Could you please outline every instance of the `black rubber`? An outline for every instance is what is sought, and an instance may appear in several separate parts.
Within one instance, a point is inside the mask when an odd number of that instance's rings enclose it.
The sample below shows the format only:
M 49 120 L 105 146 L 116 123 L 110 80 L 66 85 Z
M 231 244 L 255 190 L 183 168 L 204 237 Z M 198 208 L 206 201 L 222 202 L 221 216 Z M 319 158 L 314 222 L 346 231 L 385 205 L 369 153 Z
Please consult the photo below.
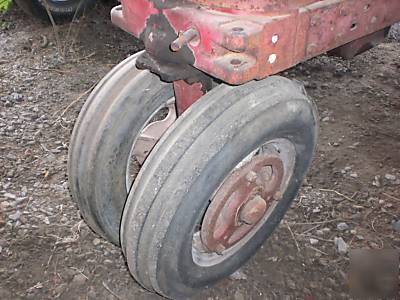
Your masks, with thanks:
M 174 96 L 171 84 L 162 83 L 157 76 L 146 71 L 136 69 L 135 62 L 139 52 L 123 61 L 115 67 L 104 77 L 91 94 L 82 109 L 76 122 L 72 135 L 69 149 L 68 170 L 70 190 L 73 197 L 78 204 L 81 214 L 93 230 L 115 244 L 119 244 L 119 228 L 123 207 L 127 196 L 126 177 L 126 168 L 132 145 L 148 120 L 167 100 Z
M 75 17 L 79 17 L 87 9 L 91 8 L 96 2 L 96 0 L 71 0 L 61 1 L 51 0 L 47 0 L 48 6 L 49 11 L 56 22 L 63 22 L 70 21 Z M 49 16 L 44 3 L 45 0 L 15 0 L 19 7 L 29 14 L 39 18 L 45 21 L 49 21 Z
M 128 197 L 123 216 L 121 230 L 121 239 L 130 270 L 139 283 L 147 289 L 155 291 L 164 296 L 176 299 L 186 298 L 199 289 L 206 287 L 231 274 L 250 258 L 277 226 L 296 195 L 312 159 L 317 137 L 317 114 L 314 104 L 307 97 L 299 85 L 285 78 L 274 76 L 261 81 L 248 83 L 236 87 L 221 85 L 215 88 L 189 108 L 170 128 L 153 150 L 143 167 Z M 269 219 L 241 250 L 221 263 L 210 267 L 201 267 L 193 262 L 191 251 L 194 226 L 200 221 L 213 194 L 224 179 L 243 158 L 266 142 L 277 138 L 286 138 L 292 142 L 296 151 L 296 161 L 292 176 L 282 198 Z

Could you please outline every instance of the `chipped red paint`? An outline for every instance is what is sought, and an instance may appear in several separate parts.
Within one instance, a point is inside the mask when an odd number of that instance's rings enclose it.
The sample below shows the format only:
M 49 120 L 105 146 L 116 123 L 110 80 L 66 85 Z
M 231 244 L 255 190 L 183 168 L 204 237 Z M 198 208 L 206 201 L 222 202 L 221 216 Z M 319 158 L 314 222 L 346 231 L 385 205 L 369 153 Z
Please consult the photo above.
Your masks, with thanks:
M 133 1 L 121 0 L 122 5 L 113 8 L 111 12 L 111 18 L 112 22 L 122 29 L 130 33 L 139 38 L 141 33 L 143 32 L 146 27 L 148 18 L 152 15 L 159 13 L 159 10 L 155 8 L 151 1 L 143 0 L 135 0 Z
M 197 82 L 192 84 L 189 84 L 182 80 L 174 81 L 173 85 L 174 85 L 175 98 L 176 108 L 179 116 L 196 101 L 202 96 L 204 95 L 203 87 L 201 83 Z
M 192 28 L 197 30 L 199 38 L 194 42 L 186 44 L 192 52 L 194 59 L 193 66 L 209 75 L 231 84 L 240 84 L 255 79 L 261 79 L 289 68 L 300 62 L 377 32 L 400 20 L 400 0 L 251 0 L 220 0 L 216 1 L 206 0 L 193 0 L 195 5 L 182 0 L 157 1 L 158 6 L 147 0 L 122 0 L 122 13 L 114 13 L 113 22 L 140 38 L 150 16 L 158 14 L 162 15 L 172 27 L 176 36 Z

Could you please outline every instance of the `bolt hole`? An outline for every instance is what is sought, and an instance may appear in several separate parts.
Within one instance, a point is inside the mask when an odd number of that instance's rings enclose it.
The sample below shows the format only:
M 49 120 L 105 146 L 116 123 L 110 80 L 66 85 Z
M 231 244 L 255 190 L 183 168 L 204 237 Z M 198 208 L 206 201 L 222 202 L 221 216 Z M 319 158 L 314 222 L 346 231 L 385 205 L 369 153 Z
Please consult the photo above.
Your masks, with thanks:
M 244 29 L 241 27 L 234 27 L 233 26 L 232 31 L 237 32 L 242 32 Z
M 350 30 L 353 31 L 357 28 L 357 23 L 355 22 L 354 21 L 351 25 Z
M 272 37 L 272 39 L 271 39 L 273 44 L 276 44 L 278 42 L 279 38 L 280 37 L 276 34 L 275 33 Z
M 241 64 L 241 60 L 239 59 L 233 59 L 229 62 L 233 65 L 237 65 Z
M 276 62 L 277 56 L 276 54 L 271 54 L 268 59 L 269 63 L 272 64 Z

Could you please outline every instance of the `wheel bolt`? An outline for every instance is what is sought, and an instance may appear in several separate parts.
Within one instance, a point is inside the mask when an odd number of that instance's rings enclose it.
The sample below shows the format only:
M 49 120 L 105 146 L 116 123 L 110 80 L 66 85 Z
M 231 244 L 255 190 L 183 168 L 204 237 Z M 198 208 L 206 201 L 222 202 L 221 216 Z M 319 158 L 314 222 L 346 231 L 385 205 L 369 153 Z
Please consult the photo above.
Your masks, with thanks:
M 171 50 L 175 52 L 180 50 L 183 46 L 194 40 L 199 38 L 199 34 L 196 29 L 192 28 L 189 28 L 189 29 L 183 32 L 179 33 L 179 36 L 172 42 L 170 46 Z
M 282 193 L 279 191 L 275 192 L 275 194 L 273 195 L 273 199 L 277 201 L 278 200 L 282 198 Z
M 249 225 L 253 225 L 257 223 L 264 215 L 266 211 L 267 207 L 267 203 L 266 202 L 261 196 L 258 195 L 253 198 L 245 203 L 243 207 L 240 209 L 239 216 L 239 221 Z
M 246 177 L 246 180 L 250 183 L 254 183 L 256 181 L 257 177 L 257 173 L 253 171 L 251 171 L 247 173 L 245 179 Z
M 218 244 L 215 248 L 215 252 L 218 254 L 222 255 L 222 252 L 226 249 L 224 245 L 220 244 Z

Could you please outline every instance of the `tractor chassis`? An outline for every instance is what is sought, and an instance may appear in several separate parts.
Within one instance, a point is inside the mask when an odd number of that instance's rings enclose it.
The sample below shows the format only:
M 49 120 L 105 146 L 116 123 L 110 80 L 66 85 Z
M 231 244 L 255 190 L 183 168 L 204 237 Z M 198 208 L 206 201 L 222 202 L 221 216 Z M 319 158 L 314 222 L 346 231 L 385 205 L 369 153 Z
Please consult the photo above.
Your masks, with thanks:
M 259 80 L 287 69 L 301 62 L 326 52 L 347 58 L 351 58 L 384 40 L 390 26 L 400 19 L 400 2 L 396 0 L 320 0 L 287 0 L 283 1 L 271 0 L 240 1 L 236 0 L 222 1 L 198 0 L 189 2 L 180 0 L 169 1 L 145 0 L 121 0 L 122 4 L 114 8 L 111 13 L 112 22 L 143 41 L 146 51 L 137 61 L 137 68 L 147 69 L 159 75 L 163 81 L 174 82 L 178 114 L 182 113 L 192 103 L 212 87 L 211 77 L 232 85 L 239 85 L 255 79 Z

